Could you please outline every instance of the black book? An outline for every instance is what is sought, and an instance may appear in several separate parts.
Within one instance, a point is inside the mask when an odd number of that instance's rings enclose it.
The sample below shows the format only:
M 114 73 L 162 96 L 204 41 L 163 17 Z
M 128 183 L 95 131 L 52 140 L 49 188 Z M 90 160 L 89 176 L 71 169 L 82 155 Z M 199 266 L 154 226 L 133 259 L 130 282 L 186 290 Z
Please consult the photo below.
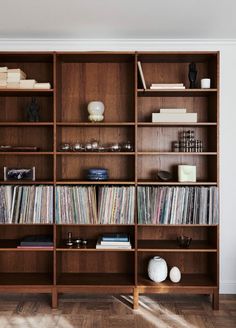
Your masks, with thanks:
M 28 236 L 23 238 L 20 243 L 20 246 L 53 246 L 53 240 L 52 236 L 46 235 L 36 235 L 34 236 Z

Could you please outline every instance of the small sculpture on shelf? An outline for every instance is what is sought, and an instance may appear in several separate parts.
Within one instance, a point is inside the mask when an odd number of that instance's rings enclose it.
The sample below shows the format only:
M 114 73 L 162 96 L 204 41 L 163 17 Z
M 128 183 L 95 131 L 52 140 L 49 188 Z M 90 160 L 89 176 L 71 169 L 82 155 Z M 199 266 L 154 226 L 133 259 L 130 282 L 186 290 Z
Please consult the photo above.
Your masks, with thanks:
M 170 181 L 173 177 L 171 173 L 172 172 L 161 170 L 159 172 L 158 170 L 157 177 L 158 178 L 163 181 Z
M 27 120 L 30 122 L 39 122 L 40 118 L 39 113 L 39 108 L 40 108 L 38 103 L 37 102 L 36 98 L 33 97 L 30 103 L 27 107 L 26 110 L 27 108 Z
M 88 111 L 89 115 L 88 117 L 89 121 L 94 122 L 98 122 L 103 121 L 104 117 L 104 109 L 105 109 L 104 105 L 102 101 L 90 101 L 88 105 Z
M 35 167 L 29 168 L 12 168 L 4 167 L 4 181 L 13 180 L 24 180 L 35 181 Z
M 196 64 L 194 63 L 190 63 L 189 66 L 189 71 L 188 76 L 190 83 L 190 89 L 192 89 L 196 88 L 196 83 L 197 73 Z
M 148 275 L 151 280 L 157 283 L 159 283 L 165 280 L 166 280 L 168 272 L 167 264 L 165 260 L 162 258 L 158 256 L 154 256 L 153 258 L 149 260 L 148 267 Z
M 195 135 L 194 130 L 188 130 L 186 131 L 180 131 L 179 136 L 179 140 L 172 143 L 173 151 L 176 152 L 202 152 L 203 150 L 203 145 L 201 140 L 197 140 L 195 137 Z
M 181 272 L 179 268 L 175 266 L 173 267 L 172 267 L 169 273 L 169 277 L 171 281 L 171 282 L 176 283 L 180 282 L 181 278 Z
M 177 237 L 177 241 L 180 248 L 189 248 L 192 240 L 192 238 L 187 236 L 185 236 L 181 235 Z

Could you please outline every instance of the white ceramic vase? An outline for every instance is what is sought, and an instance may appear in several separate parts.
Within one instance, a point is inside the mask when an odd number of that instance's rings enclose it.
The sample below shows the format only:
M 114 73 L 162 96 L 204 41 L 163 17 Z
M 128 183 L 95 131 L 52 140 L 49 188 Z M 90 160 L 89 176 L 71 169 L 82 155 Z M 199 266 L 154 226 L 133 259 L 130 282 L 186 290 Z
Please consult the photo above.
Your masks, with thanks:
M 105 108 L 103 102 L 99 101 L 91 101 L 93 102 L 89 102 L 88 106 L 89 120 L 92 121 L 98 122 L 103 120 L 104 118 L 103 113 Z
M 151 280 L 155 282 L 159 283 L 163 281 L 167 278 L 168 270 L 166 261 L 162 258 L 158 256 L 155 256 L 149 261 L 148 266 L 148 275 Z
M 174 283 L 176 283 L 180 282 L 181 278 L 181 272 L 178 267 L 175 266 L 171 268 L 169 275 L 170 280 Z

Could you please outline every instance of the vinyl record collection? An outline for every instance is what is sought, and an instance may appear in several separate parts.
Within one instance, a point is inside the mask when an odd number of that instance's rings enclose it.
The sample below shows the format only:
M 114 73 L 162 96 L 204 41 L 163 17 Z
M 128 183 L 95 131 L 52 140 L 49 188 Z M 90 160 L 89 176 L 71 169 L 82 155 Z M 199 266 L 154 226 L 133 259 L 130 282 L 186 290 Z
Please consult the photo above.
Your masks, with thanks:
M 138 220 L 139 224 L 218 224 L 218 188 L 213 186 L 209 187 L 138 187 Z
M 53 223 L 53 186 L 13 186 L 7 185 L 5 186 L 0 186 L 0 223 Z

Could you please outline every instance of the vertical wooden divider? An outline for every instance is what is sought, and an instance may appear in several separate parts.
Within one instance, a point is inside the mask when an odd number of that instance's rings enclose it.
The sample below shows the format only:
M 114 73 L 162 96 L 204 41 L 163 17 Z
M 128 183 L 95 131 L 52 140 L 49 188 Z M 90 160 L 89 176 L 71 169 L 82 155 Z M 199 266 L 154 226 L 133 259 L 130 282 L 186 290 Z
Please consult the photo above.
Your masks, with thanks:
M 137 253 L 138 245 L 138 217 L 137 190 L 137 186 L 138 176 L 137 178 L 138 169 L 137 165 L 138 157 L 137 159 L 138 153 L 138 148 L 137 150 L 138 145 L 137 140 L 138 119 L 137 106 L 137 88 L 138 90 L 137 81 L 138 81 L 137 76 L 137 52 L 135 53 L 134 64 L 134 100 L 135 120 L 135 264 L 134 268 L 135 278 L 135 284 L 133 298 L 133 307 L 134 309 L 138 308 L 138 251 Z
M 56 155 L 57 147 L 57 128 L 56 124 L 57 120 L 57 95 L 58 97 L 57 88 L 57 56 L 55 52 L 53 54 L 53 82 L 54 86 L 53 103 L 53 222 L 54 220 L 53 229 L 53 240 L 54 244 L 53 257 L 53 279 L 52 302 L 52 308 L 56 308 L 58 304 L 57 283 L 57 255 L 56 251 L 57 243 L 57 232 L 55 212 L 56 207 L 55 204 L 55 192 L 57 176 L 57 159 Z

